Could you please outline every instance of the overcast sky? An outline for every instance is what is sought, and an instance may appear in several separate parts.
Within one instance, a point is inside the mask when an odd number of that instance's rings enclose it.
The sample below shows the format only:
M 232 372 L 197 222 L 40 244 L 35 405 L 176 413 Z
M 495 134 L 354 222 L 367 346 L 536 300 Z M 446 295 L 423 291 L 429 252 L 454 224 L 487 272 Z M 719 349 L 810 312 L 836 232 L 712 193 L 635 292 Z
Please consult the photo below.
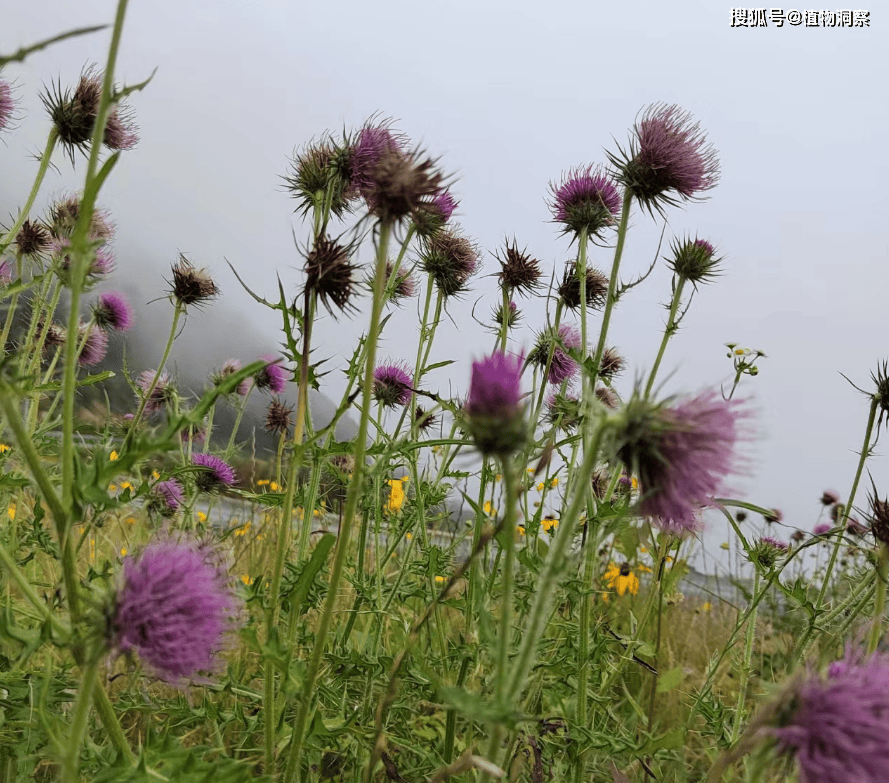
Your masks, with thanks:
M 868 402 L 839 373 L 869 389 L 871 371 L 887 356 L 886 300 L 889 293 L 889 158 L 885 155 L 889 108 L 884 98 L 889 37 L 884 16 L 874 7 L 869 28 L 732 29 L 730 4 L 681 0 L 674 2 L 357 2 L 325 3 L 134 0 L 127 15 L 117 80 L 136 83 L 158 68 L 154 81 L 131 101 L 142 133 L 140 146 L 123 156 L 101 199 L 118 223 L 116 284 L 139 286 L 140 335 L 159 358 L 169 321 L 169 303 L 157 300 L 178 249 L 214 271 L 225 296 L 203 313 L 190 317 L 174 356 L 178 367 L 218 365 L 231 354 L 245 361 L 277 344 L 278 321 L 242 293 L 223 259 L 229 259 L 260 293 L 275 296 L 277 272 L 291 293 L 299 291 L 301 262 L 291 234 L 304 235 L 280 183 L 292 151 L 328 129 L 356 128 L 377 112 L 434 155 L 455 179 L 459 223 L 486 251 L 486 275 L 498 268 L 491 255 L 509 235 L 542 260 L 545 270 L 560 269 L 571 252 L 545 206 L 548 184 L 569 167 L 605 161 L 604 150 L 623 144 L 640 109 L 654 102 L 675 103 L 694 114 L 718 149 L 723 177 L 707 202 L 669 211 L 666 239 L 688 232 L 710 239 L 726 257 L 724 276 L 699 293 L 663 364 L 664 392 L 694 392 L 731 376 L 724 342 L 765 350 L 760 375 L 741 386 L 754 411 L 747 478 L 733 482 L 754 503 L 783 509 L 787 525 L 811 530 L 825 487 L 848 493 L 865 427 Z M 17 130 L 0 138 L 0 215 L 12 214 L 23 201 L 49 127 L 37 94 L 44 84 L 75 84 L 85 62 L 104 61 L 108 32 L 60 44 L 3 73 L 16 82 L 23 115 Z M 615 313 L 610 342 L 622 349 L 631 367 L 617 387 L 625 394 L 654 359 L 670 294 L 670 274 L 662 261 L 648 281 L 623 299 Z M 465 393 L 472 359 L 492 344 L 470 313 L 486 319 L 497 300 L 495 277 L 482 277 L 437 336 L 435 358 L 461 362 L 428 378 L 433 391 Z M 69 28 L 114 20 L 112 0 L 38 1 L 5 8 L 0 50 L 8 51 Z M 628 280 L 652 263 L 662 225 L 634 211 L 622 272 Z M 322 320 L 317 354 L 337 363 L 366 324 L 365 311 L 351 320 Z M 417 347 L 416 308 L 410 305 L 388 328 L 379 355 L 412 360 Z M 42 200 L 78 187 L 84 171 L 58 156 Z M 541 300 L 523 307 L 527 326 L 514 345 L 527 347 L 546 318 Z M 705 540 L 711 552 L 726 538 L 723 522 L 712 522 Z M 878 487 L 889 493 L 885 458 L 869 463 Z M 595 250 L 591 263 L 608 269 L 612 251 Z

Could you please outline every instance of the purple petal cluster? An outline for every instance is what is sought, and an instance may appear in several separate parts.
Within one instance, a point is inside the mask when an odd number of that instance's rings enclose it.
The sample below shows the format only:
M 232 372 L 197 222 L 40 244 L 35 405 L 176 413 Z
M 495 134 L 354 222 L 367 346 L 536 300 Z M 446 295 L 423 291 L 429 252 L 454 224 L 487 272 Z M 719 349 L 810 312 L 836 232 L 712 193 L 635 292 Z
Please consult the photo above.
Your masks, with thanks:
M 160 481 L 153 485 L 151 492 L 152 497 L 151 500 L 155 501 L 155 505 L 163 516 L 171 516 L 175 514 L 182 505 L 184 501 L 184 491 L 179 481 L 175 477 L 164 481 Z
M 830 532 L 834 527 L 829 523 L 820 523 L 813 528 L 813 536 L 823 536 Z
M 192 463 L 202 469 L 197 472 L 195 479 L 196 486 L 202 491 L 209 492 L 223 488 L 233 486 L 236 482 L 236 475 L 234 469 L 220 458 L 212 454 L 196 453 L 192 455 Z
M 879 653 L 863 660 L 850 651 L 845 658 L 829 665 L 826 677 L 811 675 L 782 696 L 781 703 L 775 706 L 773 724 L 762 731 L 777 738 L 779 752 L 794 756 L 798 765 L 800 783 L 872 783 L 889 780 L 889 754 L 886 749 L 889 732 L 889 658 Z
M 287 381 L 287 372 L 284 367 L 280 365 L 281 359 L 272 355 L 267 354 L 259 357 L 264 361 L 269 363 L 257 372 L 253 379 L 255 387 L 261 390 L 269 389 L 273 394 L 281 394 L 285 390 Z
M 152 413 L 161 410 L 172 398 L 174 391 L 171 384 L 169 375 L 164 371 L 158 377 L 156 371 L 144 370 L 138 377 L 136 384 L 141 390 L 143 395 L 149 395 L 146 400 L 144 408 L 146 413 Z M 157 375 L 157 383 L 154 382 Z
M 7 285 L 12 282 L 14 275 L 14 262 L 10 258 L 3 260 L 0 264 L 0 284 Z
M 406 405 L 410 402 L 413 384 L 413 378 L 405 368 L 398 363 L 377 366 L 373 371 L 373 397 L 386 407 L 394 408 L 400 405 Z
M 548 377 L 549 384 L 558 385 L 571 378 L 577 373 L 580 365 L 565 351 L 561 345 L 556 344 L 549 370 Z M 581 348 L 581 334 L 576 328 L 563 323 L 557 331 L 562 344 L 565 348 L 576 349 Z
M 567 230 L 578 232 L 585 228 L 590 236 L 598 234 L 603 229 L 613 223 L 614 217 L 621 211 L 622 199 L 618 186 L 598 167 L 588 166 L 573 170 L 563 177 L 561 184 L 552 187 L 552 200 L 550 207 L 556 221 L 563 224 Z
M 215 385 L 219 385 L 228 377 L 236 373 L 242 369 L 242 365 L 240 361 L 236 359 L 229 359 L 224 364 L 220 372 L 214 376 L 213 381 Z M 239 383 L 235 389 L 235 393 L 239 396 L 245 396 L 249 393 L 252 383 L 252 378 L 246 378 Z
M 0 131 L 5 130 L 11 122 L 15 106 L 12 96 L 12 87 L 7 81 L 0 79 Z
M 224 648 L 227 634 L 235 625 L 239 608 L 232 582 L 218 555 L 208 548 L 194 543 L 159 542 L 148 545 L 137 558 L 129 557 L 124 561 L 123 584 L 118 593 L 112 621 L 114 647 L 122 652 L 135 651 L 146 665 L 160 678 L 172 683 L 182 684 L 199 674 L 218 670 L 221 663 L 219 654 Z
M 527 430 L 522 403 L 521 380 L 523 356 L 510 356 L 500 351 L 496 351 L 487 358 L 474 362 L 469 392 L 464 408 L 469 432 L 480 452 L 504 457 L 520 449 L 527 437 Z
M 352 146 L 349 158 L 349 177 L 352 187 L 363 197 L 367 198 L 373 191 L 375 170 L 383 157 L 389 153 L 401 151 L 403 146 L 402 140 L 392 133 L 390 129 L 384 125 L 377 126 L 366 126 L 359 131 L 356 141 Z
M 697 396 L 680 402 L 671 407 L 656 405 L 643 398 L 634 398 L 625 405 L 623 422 L 618 431 L 619 443 L 618 455 L 630 472 L 637 471 L 642 493 L 640 508 L 642 514 L 653 517 L 661 529 L 674 535 L 699 530 L 698 509 L 710 502 L 723 485 L 723 480 L 735 466 L 734 450 L 739 437 L 739 423 L 743 415 L 738 402 L 724 400 L 718 392 L 706 391 Z
M 108 339 L 107 335 L 103 330 L 98 328 L 88 327 L 88 331 L 84 334 L 82 330 L 78 337 L 79 343 L 81 345 L 80 352 L 77 359 L 77 363 L 82 366 L 93 366 L 101 362 L 106 357 L 108 346 Z
M 94 321 L 100 328 L 117 331 L 126 331 L 132 327 L 134 320 L 134 315 L 132 307 L 123 293 L 116 291 L 108 291 L 101 294 L 97 303 L 93 309 Z

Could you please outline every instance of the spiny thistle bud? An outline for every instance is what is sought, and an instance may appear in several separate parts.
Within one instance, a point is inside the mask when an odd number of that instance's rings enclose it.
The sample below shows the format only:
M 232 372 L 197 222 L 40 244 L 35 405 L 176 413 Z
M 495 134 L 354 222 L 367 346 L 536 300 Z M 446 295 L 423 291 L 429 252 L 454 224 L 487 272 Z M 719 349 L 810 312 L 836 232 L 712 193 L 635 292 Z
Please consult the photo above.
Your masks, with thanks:
M 515 302 L 510 301 L 505 312 L 506 322 L 507 329 L 513 329 L 522 320 L 522 314 L 517 308 Z M 496 332 L 501 328 L 504 320 L 504 310 L 503 305 L 501 302 L 492 312 L 492 319 Z
M 423 269 L 432 276 L 434 282 L 444 297 L 456 296 L 466 291 L 468 281 L 478 268 L 478 250 L 467 238 L 461 236 L 454 227 L 443 230 L 425 242 L 420 257 L 420 262 Z
M 579 167 L 563 176 L 562 182 L 558 185 L 551 184 L 552 198 L 550 208 L 556 221 L 564 226 L 564 232 L 578 234 L 585 230 L 589 238 L 600 236 L 604 230 L 615 224 L 615 217 L 621 210 L 622 199 L 619 191 L 615 184 L 600 167 L 591 166 L 585 168 Z
M 494 254 L 501 266 L 501 271 L 499 277 L 500 284 L 510 295 L 517 292 L 525 296 L 533 294 L 539 287 L 542 274 L 539 261 L 527 255 L 527 249 L 519 251 L 515 239 L 511 245 L 507 242 L 502 256 Z
M 382 156 L 373 171 L 370 184 L 365 197 L 371 212 L 383 222 L 397 222 L 417 212 L 440 192 L 444 186 L 443 174 L 435 167 L 435 161 L 427 157 L 419 150 L 408 152 L 393 150 Z
M 147 508 L 165 518 L 172 518 L 184 502 L 184 491 L 179 481 L 174 478 L 155 483 L 150 490 L 147 502 Z
M 805 533 L 800 530 L 796 530 L 791 535 L 791 540 L 797 543 L 802 542 L 805 538 Z
M 691 199 L 716 185 L 719 174 L 719 164 L 716 152 L 690 114 L 675 105 L 654 104 L 647 109 L 632 130 L 627 152 L 618 147 L 617 154 L 607 153 L 617 179 L 650 214 L 664 214 L 666 206 L 674 206 Z
M 577 329 L 563 323 L 557 330 L 549 329 L 538 334 L 535 346 L 528 357 L 528 362 L 536 365 L 544 370 L 548 369 L 547 379 L 550 384 L 558 385 L 571 378 L 578 372 L 579 366 L 578 362 L 567 353 L 566 349 L 577 349 L 581 347 L 581 336 Z
M 547 407 L 546 420 L 550 425 L 557 426 L 564 431 L 569 432 L 574 431 L 582 421 L 581 405 L 579 399 L 574 395 L 567 392 L 563 394 L 555 392 L 547 398 Z
M 315 293 L 331 315 L 336 318 L 335 306 L 340 312 L 347 313 L 356 308 L 351 300 L 354 292 L 353 272 L 358 268 L 350 260 L 351 250 L 324 236 L 320 236 L 306 256 L 304 270 L 306 277 L 305 289 Z
M 200 307 L 209 301 L 218 297 L 219 289 L 205 268 L 197 270 L 186 257 L 180 253 L 179 261 L 171 267 L 173 279 L 167 282 L 172 286 L 170 294 L 177 304 L 184 306 L 194 305 Z
M 563 305 L 570 309 L 577 310 L 581 307 L 581 288 L 577 273 L 575 262 L 569 261 L 566 265 L 562 280 L 557 290 Z M 585 298 L 587 306 L 598 309 L 605 306 L 609 284 L 608 278 L 595 268 L 587 267 L 586 272 Z
M 292 425 L 292 418 L 293 408 L 287 406 L 277 399 L 273 399 L 268 406 L 265 427 L 267 431 L 273 434 L 286 434 Z
M 338 145 L 328 135 L 317 142 L 311 142 L 292 158 L 290 173 L 285 178 L 285 185 L 293 197 L 299 201 L 299 210 L 304 215 L 325 204 L 336 217 L 342 217 L 349 209 L 349 202 L 353 196 L 348 174 L 348 150 Z
M 523 361 L 521 356 L 509 356 L 496 350 L 491 356 L 473 363 L 471 384 L 464 409 L 469 433 L 482 453 L 505 457 L 521 448 L 527 439 L 528 431 L 521 399 L 521 377 Z
M 45 321 L 41 320 L 38 324 L 37 330 L 38 334 L 43 334 L 45 329 L 45 335 L 43 345 L 43 349 L 44 353 L 48 352 L 50 348 L 55 347 L 59 348 L 65 345 L 67 332 L 63 326 L 55 323 L 50 323 L 47 327 Z
M 889 545 L 889 499 L 883 500 L 879 499 L 874 485 L 874 491 L 870 498 L 871 512 L 871 518 L 870 520 L 871 530 L 876 540 Z
M 596 399 L 607 408 L 613 410 L 617 409 L 620 403 L 620 399 L 617 393 L 610 387 L 601 385 L 596 388 L 595 393 Z
M 749 555 L 751 561 L 767 571 L 772 570 L 782 556 L 786 554 L 789 548 L 787 544 L 770 537 L 760 537 L 751 548 Z
M 86 152 L 92 137 L 102 96 L 103 74 L 92 66 L 83 72 L 79 84 L 73 91 L 69 88 L 63 91 L 60 84 L 56 85 L 51 93 L 44 93 L 41 98 L 53 122 L 60 141 L 66 148 L 73 163 L 74 150 Z M 138 136 L 128 108 L 118 105 L 112 107 L 107 119 L 103 140 L 106 147 L 113 150 L 131 150 L 138 142 Z
M 709 503 L 735 464 L 734 447 L 739 438 L 739 421 L 742 415 L 738 402 L 724 400 L 717 392 L 705 391 L 697 396 L 671 405 L 654 403 L 637 393 L 626 403 L 614 429 L 613 451 L 631 474 L 638 475 L 642 494 L 640 512 L 655 519 L 655 523 L 665 532 L 679 534 L 699 530 L 698 508 Z
M 685 238 L 681 240 L 674 240 L 671 247 L 672 255 L 666 259 L 669 266 L 678 277 L 694 284 L 708 282 L 715 278 L 720 273 L 718 267 L 723 259 L 715 256 L 715 250 L 712 244 L 706 240 Z
M 144 412 L 149 413 L 158 412 L 174 401 L 176 392 L 172 385 L 168 374 L 164 371 L 158 376 L 157 371 L 145 370 L 138 377 L 136 385 L 141 392 L 139 399 L 145 398 Z
M 115 291 L 108 291 L 102 293 L 92 309 L 94 322 L 101 329 L 116 331 L 126 331 L 133 327 L 134 316 L 132 307 L 123 293 Z
M 408 404 L 411 398 L 413 384 L 413 380 L 407 368 L 398 363 L 377 366 L 373 373 L 373 397 L 385 407 L 394 408 Z
M 18 250 L 23 256 L 36 257 L 42 255 L 52 247 L 52 239 L 49 230 L 40 223 L 29 220 L 25 220 L 15 239 L 15 243 Z
M 881 425 L 885 414 L 889 414 L 889 363 L 884 360 L 882 364 L 871 377 L 877 388 L 873 398 L 880 407 L 880 413 L 878 421 L 878 427 Z
M 443 190 L 430 199 L 421 201 L 412 216 L 416 233 L 423 238 L 429 238 L 442 229 L 450 219 L 458 204 L 447 190 Z
M 417 405 L 415 408 L 415 420 L 419 432 L 424 433 L 435 427 L 438 422 L 438 418 L 435 414 L 428 412 L 421 406 Z

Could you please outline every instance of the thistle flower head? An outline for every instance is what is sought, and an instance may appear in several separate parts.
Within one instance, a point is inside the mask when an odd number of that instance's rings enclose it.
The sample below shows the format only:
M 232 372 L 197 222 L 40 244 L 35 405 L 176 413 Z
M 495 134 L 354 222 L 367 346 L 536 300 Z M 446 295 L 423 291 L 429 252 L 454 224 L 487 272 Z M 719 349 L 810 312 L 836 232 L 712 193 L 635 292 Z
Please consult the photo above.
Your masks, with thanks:
M 820 503 L 826 507 L 833 506 L 839 503 L 840 499 L 839 493 L 832 490 L 825 490 L 820 499 Z
M 156 676 L 171 683 L 182 684 L 199 674 L 215 672 L 221 665 L 219 654 L 225 648 L 226 636 L 236 625 L 239 613 L 236 595 L 221 554 L 194 542 L 177 543 L 166 541 L 149 544 L 137 557 L 128 557 L 124 562 L 122 585 L 117 594 L 111 622 L 111 645 L 122 652 L 135 651 Z
M 834 527 L 829 523 L 818 523 L 813 529 L 813 536 L 818 537 L 827 535 Z
M 168 282 L 172 287 L 169 293 L 173 300 L 179 305 L 186 307 L 190 305 L 200 307 L 211 300 L 217 298 L 219 294 L 219 289 L 209 274 L 206 269 L 196 269 L 186 257 L 180 253 L 179 260 L 171 266 L 172 280 Z
M 488 357 L 473 363 L 471 382 L 464 410 L 469 431 L 476 445 L 482 453 L 506 456 L 521 448 L 527 437 L 527 429 L 521 397 L 521 377 L 523 361 L 522 356 L 510 356 L 499 351 L 495 352 Z
M 558 185 L 551 184 L 552 199 L 549 205 L 555 221 L 562 224 L 565 232 L 578 234 L 584 230 L 590 238 L 600 236 L 605 229 L 613 225 L 622 205 L 622 197 L 616 185 L 601 168 L 590 165 L 585 168 L 579 167 L 565 174 Z
M 443 189 L 430 198 L 420 202 L 412 215 L 416 233 L 423 238 L 429 238 L 439 231 L 447 224 L 456 208 L 457 203 L 448 190 Z
M 378 365 L 373 371 L 373 398 L 386 407 L 392 408 L 408 404 L 411 398 L 413 383 L 413 379 L 406 367 L 398 363 Z
M 423 269 L 432 276 L 434 282 L 444 297 L 457 296 L 467 290 L 468 279 L 476 272 L 479 262 L 478 251 L 471 241 L 459 234 L 456 228 L 450 227 L 441 231 L 425 241 L 420 257 L 420 262 Z
M 667 257 L 668 265 L 679 278 L 691 282 L 692 284 L 709 282 L 719 274 L 719 265 L 723 259 L 715 256 L 715 249 L 711 243 L 703 239 L 684 238 L 674 240 L 671 246 L 671 256 Z
M 72 237 L 79 218 L 82 207 L 82 197 L 77 194 L 69 194 L 54 202 L 49 209 L 48 227 L 52 235 L 58 240 L 68 240 Z M 108 214 L 105 210 L 94 208 L 90 218 L 90 223 L 87 234 L 90 240 L 100 242 L 108 242 L 113 239 L 115 227 Z
M 0 262 L 0 284 L 7 285 L 12 282 L 14 274 L 14 264 L 13 260 L 8 258 Z
M 575 261 L 568 261 L 566 265 L 562 280 L 557 290 L 562 303 L 569 309 L 578 310 L 581 305 L 581 288 Z M 609 284 L 608 278 L 595 268 L 586 267 L 585 296 L 587 307 L 598 309 L 602 308 L 606 303 Z
M 213 376 L 212 381 L 215 386 L 219 386 L 225 379 L 241 370 L 242 366 L 241 362 L 236 359 L 229 359 L 224 364 L 221 370 Z M 239 396 L 245 396 L 249 393 L 252 383 L 252 379 L 245 377 L 237 386 L 233 392 Z
M 616 178 L 628 190 L 641 206 L 652 214 L 656 211 L 663 215 L 666 206 L 697 198 L 700 194 L 716 185 L 719 174 L 719 164 L 716 152 L 691 114 L 674 105 L 655 104 L 647 109 L 632 130 L 627 153 L 619 148 L 616 154 L 608 153 Z
M 771 537 L 766 536 L 758 539 L 751 548 L 750 553 L 750 560 L 766 570 L 770 570 L 774 567 L 781 557 L 787 553 L 789 548 L 787 544 Z
M 437 169 L 435 161 L 417 149 L 412 151 L 394 150 L 384 153 L 374 168 L 370 183 L 363 194 L 371 212 L 382 221 L 391 223 L 425 212 L 427 206 L 445 187 L 444 175 Z
M 0 133 L 8 128 L 12 121 L 15 108 L 15 103 L 12 96 L 12 86 L 6 81 L 0 78 Z
M 879 499 L 877 492 L 876 487 L 874 484 L 873 493 L 869 498 L 871 508 L 870 523 L 871 530 L 876 540 L 885 544 L 889 545 L 889 499 Z
M 388 121 L 377 125 L 368 124 L 359 131 L 355 140 L 349 147 L 347 170 L 351 188 L 367 200 L 371 198 L 374 189 L 376 169 L 383 157 L 388 154 L 401 151 L 405 141 L 404 137 L 391 131 Z
M 539 334 L 534 348 L 528 357 L 528 362 L 538 365 L 541 369 L 545 369 L 549 360 L 549 367 L 547 379 L 550 384 L 559 385 L 577 374 L 579 367 L 578 362 L 568 354 L 565 349 L 578 349 L 581 345 L 581 337 L 579 332 L 576 328 L 563 323 L 555 333 L 551 328 Z
M 595 396 L 598 401 L 607 408 L 613 410 L 617 409 L 620 404 L 620 399 L 616 391 L 609 386 L 599 385 L 595 391 Z
M 93 283 L 99 278 L 108 275 L 115 267 L 114 258 L 109 248 L 104 245 L 96 248 L 87 268 L 86 284 Z M 66 239 L 52 241 L 52 254 L 58 261 L 57 272 L 62 283 L 67 286 L 71 284 L 71 271 L 72 259 L 69 252 L 70 240 Z
M 280 364 L 281 359 L 270 354 L 264 354 L 260 358 L 267 363 L 265 367 L 261 368 L 253 377 L 253 382 L 256 388 L 262 390 L 268 389 L 273 394 L 282 394 L 286 388 L 288 371 Z
M 492 319 L 495 332 L 498 332 L 502 326 L 505 315 L 507 329 L 512 329 L 516 327 L 522 319 L 522 313 L 518 309 L 515 301 L 509 301 L 508 305 L 505 310 L 502 302 L 498 303 L 492 312 Z
M 268 405 L 266 418 L 265 429 L 270 433 L 279 435 L 287 433 L 292 425 L 292 418 L 293 408 L 287 406 L 278 399 L 273 399 Z
M 163 481 L 159 481 L 153 485 L 150 491 L 148 501 L 148 508 L 167 518 L 173 517 L 182 505 L 184 501 L 184 491 L 179 481 L 174 478 Z
M 334 306 L 344 313 L 356 309 L 352 300 L 355 289 L 353 274 L 357 268 L 351 261 L 351 250 L 322 235 L 315 242 L 311 250 L 307 253 L 304 268 L 306 278 L 305 289 L 315 293 L 331 315 L 336 316 Z
M 739 427 L 742 414 L 739 403 L 725 400 L 716 392 L 706 391 L 698 395 L 672 404 L 656 404 L 637 394 L 626 403 L 615 429 L 615 453 L 630 473 L 638 475 L 642 494 L 640 509 L 642 514 L 653 517 L 661 529 L 674 534 L 696 531 L 699 527 L 697 512 L 700 506 L 707 505 L 723 485 L 723 480 L 735 465 L 734 448 L 740 436 Z
M 583 418 L 580 401 L 576 395 L 569 392 L 562 393 L 553 391 L 546 400 L 547 408 L 546 419 L 547 423 L 558 426 L 566 432 L 571 432 L 579 426 Z
M 15 243 L 18 250 L 23 256 L 34 257 L 39 257 L 52 248 L 52 238 L 48 229 L 40 223 L 26 219 L 15 238 Z
M 393 282 L 393 274 L 394 268 L 392 262 L 387 262 L 385 274 L 386 278 L 386 289 L 390 291 L 388 301 L 396 305 L 401 305 L 404 300 L 416 296 L 417 284 L 415 279 L 407 269 L 400 267 Z M 373 289 L 373 276 L 370 276 L 367 281 L 368 288 Z
M 134 318 L 133 310 L 128 300 L 123 293 L 115 291 L 102 292 L 93 308 L 93 319 L 97 326 L 102 329 L 116 331 L 126 331 L 132 327 Z
M 415 422 L 420 433 L 426 433 L 438 424 L 438 417 L 434 414 L 425 410 L 422 406 L 417 405 L 415 408 Z
M 160 411 L 173 401 L 175 393 L 168 374 L 164 371 L 158 376 L 156 371 L 144 370 L 139 376 L 136 382 L 137 387 L 141 390 L 140 398 L 150 395 L 145 399 L 144 412 L 149 413 Z
M 93 366 L 100 363 L 106 357 L 108 346 L 108 336 L 102 329 L 95 326 L 85 325 L 79 331 L 77 344 L 81 346 L 77 361 L 80 366 Z
M 625 361 L 615 348 L 611 347 L 605 349 L 600 361 L 599 372 L 599 376 L 604 379 L 609 381 L 622 372 L 625 366 Z
M 86 153 L 93 134 L 101 100 L 104 75 L 94 67 L 89 67 L 83 72 L 76 88 L 62 90 L 60 83 L 55 85 L 52 91 L 44 93 L 41 98 L 52 120 L 60 142 L 65 146 L 72 161 L 76 149 Z M 103 140 L 105 146 L 113 150 L 129 150 L 138 143 L 138 135 L 128 107 L 118 104 L 113 105 L 107 119 Z
M 348 211 L 350 201 L 353 196 L 348 171 L 348 163 L 349 151 L 335 142 L 330 136 L 325 135 L 318 141 L 312 141 L 293 157 L 289 174 L 284 178 L 286 187 L 294 198 L 300 202 L 299 210 L 304 215 L 324 203 L 328 204 L 331 212 L 337 217 L 341 217 Z
M 500 284 L 510 295 L 517 292 L 525 296 L 531 295 L 539 288 L 542 275 L 539 261 L 528 255 L 527 249 L 519 251 L 515 239 L 511 246 L 507 241 L 502 255 L 494 254 L 501 266 L 501 271 L 499 277 Z
M 807 675 L 792 682 L 755 723 L 759 734 L 776 738 L 778 754 L 795 756 L 801 783 L 848 783 L 852 781 L 871 782 L 889 780 L 889 755 L 885 751 L 889 722 L 889 658 L 879 653 L 864 658 L 850 650 L 844 658 L 830 664 L 824 676 L 811 671 Z
M 195 483 L 199 490 L 205 492 L 211 492 L 233 486 L 236 482 L 236 475 L 233 468 L 220 458 L 214 455 L 205 453 L 193 453 L 191 462 L 200 469 L 195 473 Z

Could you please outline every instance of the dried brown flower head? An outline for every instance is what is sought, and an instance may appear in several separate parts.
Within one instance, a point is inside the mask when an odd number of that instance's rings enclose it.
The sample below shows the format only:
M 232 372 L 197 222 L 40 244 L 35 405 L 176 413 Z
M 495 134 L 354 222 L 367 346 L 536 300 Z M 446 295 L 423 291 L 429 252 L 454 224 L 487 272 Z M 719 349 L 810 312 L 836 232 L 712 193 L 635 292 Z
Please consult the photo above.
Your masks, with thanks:
M 268 406 L 265 427 L 267 431 L 273 434 L 286 434 L 293 423 L 292 418 L 293 408 L 287 406 L 278 399 L 272 399 Z
M 515 239 L 511 245 L 507 242 L 503 251 L 503 255 L 494 254 L 501 265 L 501 272 L 499 276 L 499 283 L 510 293 L 517 292 L 526 296 L 533 294 L 539 286 L 542 274 L 539 261 L 529 256 L 526 249 L 519 252 Z
M 218 297 L 219 293 L 218 287 L 205 269 L 196 269 L 186 257 L 180 253 L 179 261 L 171 267 L 173 279 L 169 282 L 172 287 L 170 294 L 175 301 L 183 306 L 194 305 L 199 307 L 209 301 Z
M 580 309 L 581 300 L 580 281 L 577 275 L 575 262 L 569 261 L 566 265 L 562 281 L 557 290 L 563 304 L 570 309 L 575 310 Z M 585 299 L 588 307 L 597 308 L 603 307 L 606 301 L 609 283 L 608 278 L 595 268 L 588 267 L 586 271 L 586 282 Z
M 307 255 L 304 267 L 306 278 L 305 289 L 315 293 L 331 315 L 336 316 L 334 306 L 344 313 L 356 309 L 351 301 L 355 288 L 353 273 L 357 267 L 351 263 L 350 249 L 324 236 L 320 236 Z

